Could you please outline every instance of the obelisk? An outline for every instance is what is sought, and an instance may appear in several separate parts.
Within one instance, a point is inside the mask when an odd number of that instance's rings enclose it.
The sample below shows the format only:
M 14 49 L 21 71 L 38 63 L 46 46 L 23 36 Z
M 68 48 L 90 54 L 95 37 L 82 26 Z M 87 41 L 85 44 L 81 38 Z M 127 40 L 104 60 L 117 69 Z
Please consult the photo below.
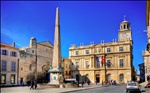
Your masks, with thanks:
M 49 69 L 50 75 L 50 82 L 47 84 L 52 85 L 58 85 L 61 83 L 59 82 L 63 80 L 62 74 L 61 61 L 61 44 L 60 40 L 61 42 L 60 37 L 60 24 L 59 13 L 59 9 L 57 6 L 56 11 L 55 27 L 54 42 L 53 53 L 52 66 L 50 66 L 50 71 Z

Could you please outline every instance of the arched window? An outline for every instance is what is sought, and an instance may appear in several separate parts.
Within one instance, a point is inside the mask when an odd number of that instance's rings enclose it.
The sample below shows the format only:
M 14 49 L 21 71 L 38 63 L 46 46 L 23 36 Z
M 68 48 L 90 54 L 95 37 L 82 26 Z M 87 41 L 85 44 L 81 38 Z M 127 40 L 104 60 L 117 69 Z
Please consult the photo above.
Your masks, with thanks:
M 124 25 L 124 30 L 126 26 L 127 25 Z
M 107 76 L 107 80 L 110 81 L 111 79 L 111 74 L 108 74 Z
M 124 80 L 124 75 L 122 74 L 121 73 L 119 77 L 121 82 L 125 81 Z

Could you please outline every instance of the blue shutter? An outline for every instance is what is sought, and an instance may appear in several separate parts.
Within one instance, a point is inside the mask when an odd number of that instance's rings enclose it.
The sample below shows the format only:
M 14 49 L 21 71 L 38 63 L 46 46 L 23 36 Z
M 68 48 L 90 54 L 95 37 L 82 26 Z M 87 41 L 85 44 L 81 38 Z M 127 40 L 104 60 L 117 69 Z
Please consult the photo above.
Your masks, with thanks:
M 8 50 L 6 50 L 6 55 L 8 55 Z

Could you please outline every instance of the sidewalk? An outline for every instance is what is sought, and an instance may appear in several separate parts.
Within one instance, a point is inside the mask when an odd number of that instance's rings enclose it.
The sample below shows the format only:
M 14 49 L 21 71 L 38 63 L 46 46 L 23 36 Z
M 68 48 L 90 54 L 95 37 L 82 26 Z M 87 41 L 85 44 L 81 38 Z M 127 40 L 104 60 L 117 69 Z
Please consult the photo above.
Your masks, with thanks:
M 31 90 L 30 91 L 30 87 L 26 86 L 15 87 L 11 87 L 1 88 L 1 92 L 4 93 L 65 93 L 79 91 L 91 89 L 98 88 L 102 87 L 101 84 L 96 84 L 98 85 L 94 84 L 89 84 L 91 85 L 84 84 L 83 89 L 82 87 L 74 88 L 49 88 L 47 87 L 48 88 L 44 87 L 40 86 L 42 87 L 37 87 L 37 89 Z
M 78 91 L 91 89 L 103 87 L 102 86 L 101 84 L 97 84 L 97 85 L 93 83 L 89 85 L 88 84 L 84 84 L 82 89 L 81 84 L 80 87 L 76 88 L 44 88 L 45 91 L 47 90 L 51 90 L 51 93 L 65 93 Z M 40 90 L 43 89 L 43 88 L 39 88 L 36 90 Z

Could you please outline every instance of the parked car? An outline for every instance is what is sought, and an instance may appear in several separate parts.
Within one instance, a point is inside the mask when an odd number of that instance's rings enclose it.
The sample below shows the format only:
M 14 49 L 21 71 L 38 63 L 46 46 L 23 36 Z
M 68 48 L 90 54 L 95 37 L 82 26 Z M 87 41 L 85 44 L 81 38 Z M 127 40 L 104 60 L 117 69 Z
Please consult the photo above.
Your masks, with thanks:
M 141 86 L 136 82 L 128 82 L 126 85 L 126 93 L 130 93 L 131 90 L 131 92 L 132 93 L 132 91 L 138 91 L 135 93 L 141 93 Z M 133 93 L 134 93 L 135 92 L 133 92 Z

